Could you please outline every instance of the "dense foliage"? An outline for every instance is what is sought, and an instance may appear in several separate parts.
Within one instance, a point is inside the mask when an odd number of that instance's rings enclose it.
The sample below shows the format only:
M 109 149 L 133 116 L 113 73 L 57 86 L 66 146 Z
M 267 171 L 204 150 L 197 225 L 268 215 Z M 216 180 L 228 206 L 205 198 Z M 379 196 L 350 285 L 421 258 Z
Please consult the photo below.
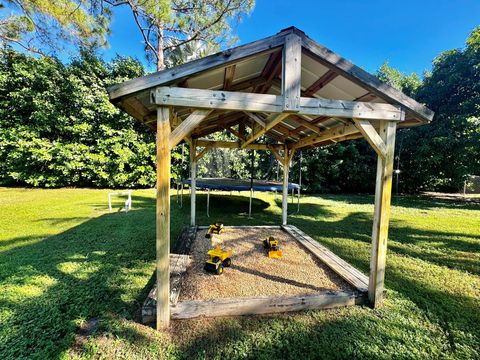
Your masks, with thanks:
M 103 62 L 90 52 L 84 51 L 67 66 L 52 58 L 33 58 L 5 49 L 0 58 L 0 183 L 47 187 L 75 186 L 110 187 L 150 187 L 155 185 L 155 153 L 154 134 L 108 102 L 106 89 L 110 84 L 144 74 L 141 64 L 131 59 L 118 58 L 110 63 Z M 480 28 L 471 33 L 465 48 L 444 52 L 435 60 L 432 70 L 422 82 L 416 74 L 405 75 L 385 63 L 377 73 L 379 78 L 424 103 L 437 113 L 431 124 L 415 128 L 399 130 L 397 134 L 395 168 L 400 170 L 399 181 L 400 191 L 413 192 L 424 190 L 454 191 L 461 188 L 466 177 L 471 174 L 480 174 Z M 374 189 L 376 155 L 365 141 L 358 140 L 302 152 L 302 185 L 307 192 L 370 192 Z M 251 174 L 251 160 L 253 155 L 255 178 L 276 179 L 281 172 L 272 154 L 264 151 L 246 151 L 215 149 L 208 152 L 198 163 L 198 176 L 215 177 L 249 178 Z M 189 147 L 180 145 L 172 153 L 172 176 L 175 183 L 188 176 Z M 296 154 L 290 176 L 291 181 L 298 181 L 300 152 Z M 215 134 L 210 137 L 219 140 L 235 140 L 231 134 Z
M 432 73 L 426 76 L 423 83 L 416 92 L 415 97 L 436 112 L 435 120 L 429 125 L 408 130 L 404 130 L 400 136 L 404 136 L 402 149 L 397 149 L 397 154 L 401 156 L 402 178 L 401 183 L 405 191 L 431 190 L 454 191 L 462 187 L 463 182 L 468 175 L 480 175 L 480 26 L 467 39 L 467 45 L 465 49 L 457 49 L 444 52 L 434 60 Z
M 141 187 L 154 185 L 155 173 L 154 150 L 154 135 L 140 124 L 110 104 L 105 88 L 112 83 L 143 74 L 143 68 L 139 63 L 130 59 L 119 58 L 107 65 L 88 52 L 84 52 L 67 66 L 46 56 L 38 59 L 10 51 L 4 51 L 0 59 L 0 164 L 0 182 L 4 184 L 17 184 L 47 187 L 75 186 L 114 187 Z

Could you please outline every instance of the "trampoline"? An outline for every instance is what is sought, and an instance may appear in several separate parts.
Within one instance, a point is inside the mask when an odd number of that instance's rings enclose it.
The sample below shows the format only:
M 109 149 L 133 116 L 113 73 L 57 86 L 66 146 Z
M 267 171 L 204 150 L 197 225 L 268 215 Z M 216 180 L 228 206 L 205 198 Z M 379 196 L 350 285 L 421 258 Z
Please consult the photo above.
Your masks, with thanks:
M 261 180 L 247 180 L 224 178 L 197 178 L 195 182 L 195 189 L 207 190 L 207 218 L 209 216 L 210 190 L 227 191 L 250 191 L 249 212 L 249 218 L 251 215 L 251 208 L 253 193 L 254 191 L 267 192 L 273 192 L 282 191 L 284 185 L 280 182 Z M 293 201 L 295 190 L 297 193 L 297 203 L 299 209 L 300 185 L 295 183 L 288 183 L 288 191 L 291 191 Z M 183 185 L 186 184 L 191 187 L 191 179 L 186 179 L 182 181 L 181 194 L 181 202 L 183 205 Z

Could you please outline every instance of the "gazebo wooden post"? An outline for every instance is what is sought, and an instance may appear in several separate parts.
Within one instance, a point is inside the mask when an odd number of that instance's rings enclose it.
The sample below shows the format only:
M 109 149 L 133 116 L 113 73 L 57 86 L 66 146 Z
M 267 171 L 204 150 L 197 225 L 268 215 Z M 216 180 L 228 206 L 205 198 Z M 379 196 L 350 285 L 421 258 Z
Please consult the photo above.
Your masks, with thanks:
M 284 154 L 283 159 L 283 186 L 282 191 L 283 189 L 282 196 L 282 225 L 287 225 L 288 209 L 288 186 L 289 168 L 290 164 L 289 151 L 287 147 L 285 146 Z
M 372 234 L 372 243 L 369 282 L 368 295 L 370 303 L 374 307 L 381 305 L 383 299 L 388 233 L 390 211 L 392 180 L 393 168 L 396 127 L 397 123 L 394 121 L 388 121 L 380 120 L 379 134 L 385 145 L 385 157 L 378 155 L 377 167 L 374 216 Z
M 197 164 L 196 155 L 196 149 L 197 145 L 195 139 L 192 139 L 190 147 L 190 161 L 191 183 L 190 187 L 191 189 L 191 213 L 190 226 L 196 226 L 196 168 Z
M 157 114 L 157 133 L 156 137 L 157 153 L 157 192 L 156 215 L 156 269 L 157 301 L 156 308 L 157 320 L 156 322 L 157 330 L 169 326 L 170 316 L 169 298 L 170 290 L 170 262 L 169 260 L 170 248 L 170 148 L 169 143 L 170 131 L 170 111 L 168 107 L 158 107 Z

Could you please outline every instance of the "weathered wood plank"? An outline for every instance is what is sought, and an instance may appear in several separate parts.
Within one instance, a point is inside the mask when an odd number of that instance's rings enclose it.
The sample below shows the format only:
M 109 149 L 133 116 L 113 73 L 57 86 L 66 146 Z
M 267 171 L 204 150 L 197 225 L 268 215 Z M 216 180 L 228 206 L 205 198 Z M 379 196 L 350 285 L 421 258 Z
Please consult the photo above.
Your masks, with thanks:
M 250 118 L 260 125 L 260 126 L 265 127 L 266 127 L 266 119 L 262 116 L 255 113 L 245 111 L 244 113 Z
M 168 327 L 170 319 L 169 299 L 170 291 L 170 263 L 169 259 L 170 247 L 170 149 L 169 145 L 170 127 L 170 112 L 168 107 L 160 107 L 157 111 L 158 120 L 157 121 L 157 183 L 156 222 L 156 271 L 157 293 L 157 329 Z
M 300 37 L 295 34 L 289 34 L 285 39 L 285 44 L 283 50 L 282 62 L 283 64 L 282 86 L 283 104 L 283 111 L 288 112 L 296 112 L 300 110 L 301 82 L 301 62 L 302 42 Z
M 394 155 L 396 128 L 396 122 L 381 121 L 379 134 L 386 145 L 386 155 L 384 159 L 379 156 L 377 162 L 377 172 L 375 196 L 374 218 L 372 232 L 372 246 L 368 295 L 370 303 L 374 307 L 381 305 L 383 298 L 387 246 L 391 196 Z
M 330 129 L 324 131 L 319 134 L 312 135 L 301 140 L 292 146 L 293 149 L 299 149 L 305 147 L 314 145 L 329 140 L 331 140 L 360 132 L 355 126 L 354 124 L 348 125 L 340 126 Z
M 367 293 L 368 289 L 368 277 L 326 248 L 297 228 L 291 225 L 283 226 L 282 227 L 285 231 L 291 235 L 320 260 L 328 266 L 336 273 L 359 291 Z
M 435 113 L 425 106 L 385 83 L 381 82 L 378 78 L 374 76 L 328 49 L 306 36 L 302 36 L 302 46 L 318 60 L 331 69 L 339 73 L 343 76 L 383 99 L 396 103 L 401 104 L 413 112 L 418 116 L 427 122 L 431 122 Z
M 378 155 L 383 159 L 385 159 L 386 153 L 386 146 L 383 140 L 377 132 L 376 130 L 370 122 L 366 120 L 353 119 L 356 127 L 362 134 L 372 147 Z
M 184 139 L 185 137 L 189 136 L 192 131 L 201 124 L 202 121 L 208 117 L 212 110 L 196 110 L 191 114 L 179 125 L 175 129 L 170 135 L 169 139 L 170 149 L 174 147 Z
M 289 115 L 288 113 L 281 113 L 279 114 L 271 114 L 266 121 L 266 126 L 250 136 L 242 145 L 242 148 L 244 148 L 251 143 L 267 132 L 279 123 Z
M 237 61 L 254 55 L 258 55 L 273 52 L 278 48 L 283 45 L 286 33 L 280 33 L 273 36 L 247 44 L 221 52 L 168 69 L 142 77 L 133 79 L 113 86 L 108 89 L 110 99 L 114 100 L 122 96 L 147 89 L 162 84 L 170 84 L 175 83 L 193 74 L 200 73 L 204 71 L 223 67 L 232 64 Z
M 158 87 L 152 93 L 155 103 L 160 106 L 178 106 L 205 109 L 213 109 L 237 111 L 279 113 L 283 113 L 283 96 L 267 94 L 261 94 L 211 90 L 173 87 Z M 404 120 L 404 113 L 399 106 L 387 104 L 339 100 L 322 99 L 301 97 L 298 113 L 306 115 L 377 120 L 382 119 L 400 121 Z
M 179 302 L 171 308 L 171 315 L 172 319 L 186 319 L 203 317 L 231 316 L 260 314 L 279 313 L 318 309 L 325 309 L 355 305 L 364 303 L 365 299 L 365 295 L 352 292 L 344 292 L 326 291 L 315 294 L 300 296 L 268 297 L 263 297 L 232 299 L 217 299 L 208 301 L 202 300 L 187 301 Z
M 228 65 L 225 69 L 224 75 L 223 90 L 230 90 L 230 89 L 232 85 L 235 72 L 236 66 L 234 63 L 233 65 L 229 66 Z
M 200 147 L 208 146 L 214 148 L 235 148 L 239 149 L 242 148 L 242 143 L 238 142 L 221 141 L 217 141 L 205 139 L 198 139 L 196 144 Z M 249 144 L 245 147 L 246 149 L 261 150 L 268 150 L 272 148 L 272 147 L 278 149 L 283 149 L 284 146 L 281 144 L 273 144 L 255 143 L 253 144 Z
M 329 70 L 317 80 L 305 90 L 302 94 L 304 96 L 309 97 L 313 95 L 329 83 L 335 79 L 338 75 L 339 74 L 331 70 Z
M 179 254 L 170 254 L 170 295 L 170 304 L 175 305 L 178 301 L 183 277 L 188 267 L 191 263 L 191 258 L 189 255 Z M 142 323 L 148 323 L 155 322 L 156 318 L 156 310 L 157 302 L 156 300 L 157 288 L 156 283 L 150 291 L 142 307 L 141 313 L 142 317 Z

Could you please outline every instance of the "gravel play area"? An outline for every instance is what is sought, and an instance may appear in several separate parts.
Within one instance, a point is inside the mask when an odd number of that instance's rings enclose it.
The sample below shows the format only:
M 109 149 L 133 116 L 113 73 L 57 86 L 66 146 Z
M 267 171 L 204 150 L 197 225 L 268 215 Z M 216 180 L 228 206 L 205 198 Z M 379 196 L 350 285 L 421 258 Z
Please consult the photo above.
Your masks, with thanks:
M 280 229 L 250 228 L 231 228 L 225 227 L 225 232 L 210 239 L 205 238 L 206 230 L 199 230 L 191 249 L 192 261 L 182 282 L 179 300 L 207 300 L 219 298 L 253 297 L 260 296 L 278 296 L 310 294 L 321 291 L 330 290 L 338 290 L 353 291 L 352 287 L 316 258 L 290 235 Z M 203 268 L 208 255 L 207 251 L 218 245 L 222 246 L 226 250 L 233 249 L 232 266 L 225 269 L 223 275 L 217 275 L 206 273 Z M 262 243 L 268 233 L 279 240 L 279 245 L 283 253 L 282 258 L 276 259 L 267 257 Z

